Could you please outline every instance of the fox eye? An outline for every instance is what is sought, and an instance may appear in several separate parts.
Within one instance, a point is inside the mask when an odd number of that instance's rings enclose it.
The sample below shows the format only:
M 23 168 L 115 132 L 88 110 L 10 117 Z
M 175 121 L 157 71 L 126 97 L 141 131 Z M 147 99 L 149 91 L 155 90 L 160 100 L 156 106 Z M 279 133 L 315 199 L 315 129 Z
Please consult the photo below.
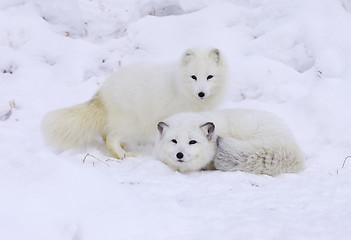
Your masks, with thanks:
M 208 75 L 207 78 L 207 80 L 209 80 L 213 78 L 213 75 Z
M 177 144 L 177 140 L 176 139 L 172 139 L 171 141 L 176 144 Z
M 195 140 L 191 140 L 190 142 L 189 140 L 189 145 L 192 145 L 197 143 L 197 141 Z
M 195 80 L 197 80 L 197 77 L 194 75 L 192 75 L 191 78 Z

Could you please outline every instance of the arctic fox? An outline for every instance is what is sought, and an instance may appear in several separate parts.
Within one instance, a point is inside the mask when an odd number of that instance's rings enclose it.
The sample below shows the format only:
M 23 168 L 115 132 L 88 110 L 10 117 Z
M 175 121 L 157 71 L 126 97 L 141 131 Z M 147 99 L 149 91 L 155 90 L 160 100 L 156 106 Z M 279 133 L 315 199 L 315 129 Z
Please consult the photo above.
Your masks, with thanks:
M 155 156 L 172 168 L 181 172 L 194 171 L 204 169 L 216 169 L 226 171 L 242 171 L 260 174 L 265 174 L 274 176 L 281 173 L 294 172 L 298 172 L 304 168 L 304 156 L 291 133 L 285 124 L 276 116 L 270 113 L 256 110 L 234 109 L 224 109 L 200 113 L 180 113 L 170 117 L 157 125 L 159 133 L 155 143 Z
M 175 63 L 156 65 L 136 65 L 123 68 L 108 78 L 92 98 L 87 102 L 48 113 L 42 121 L 42 130 L 44 139 L 49 146 L 62 150 L 85 145 L 94 141 L 98 136 L 102 136 L 110 152 L 117 158 L 123 158 L 134 154 L 126 152 L 121 146 L 121 141 L 126 138 L 141 137 L 152 137 L 155 133 L 154 128 L 159 121 L 175 113 L 185 111 L 201 111 L 213 109 L 221 102 L 227 87 L 227 68 L 224 58 L 218 49 L 201 49 L 195 48 L 185 51 L 179 63 Z

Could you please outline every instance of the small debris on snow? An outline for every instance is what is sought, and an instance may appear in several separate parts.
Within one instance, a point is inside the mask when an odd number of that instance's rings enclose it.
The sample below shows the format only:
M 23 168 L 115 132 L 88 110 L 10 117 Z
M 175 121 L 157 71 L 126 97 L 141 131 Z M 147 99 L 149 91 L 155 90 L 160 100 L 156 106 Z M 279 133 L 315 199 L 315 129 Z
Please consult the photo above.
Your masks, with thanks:
M 15 101 L 11 101 L 7 104 L 9 105 L 1 105 L 0 108 L 0 119 L 1 121 L 5 121 L 5 120 L 9 119 L 12 114 L 13 109 L 15 109 L 16 105 Z

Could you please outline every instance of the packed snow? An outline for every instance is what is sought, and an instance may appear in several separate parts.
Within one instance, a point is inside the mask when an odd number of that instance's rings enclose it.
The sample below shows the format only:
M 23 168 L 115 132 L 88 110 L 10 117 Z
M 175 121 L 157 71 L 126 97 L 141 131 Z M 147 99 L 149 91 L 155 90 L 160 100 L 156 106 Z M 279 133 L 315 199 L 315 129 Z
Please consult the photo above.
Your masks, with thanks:
M 184 239 L 350 239 L 351 229 L 351 148 L 351 2 L 347 0 L 215 0 L 163 0 L 1 0 L 0 6 L 0 240 L 33 239 L 37 240 L 156 239 Z M 230 70 L 231 91 L 222 107 L 262 109 L 272 112 L 284 119 L 294 134 L 306 157 L 306 169 L 299 174 L 283 174 L 276 177 L 238 172 L 205 171 L 186 174 L 175 172 L 152 156 L 152 144 L 148 141 L 131 141 L 128 146 L 137 156 L 117 161 L 111 157 L 103 144 L 58 153 L 44 145 L 40 130 L 40 123 L 43 116 L 51 110 L 71 106 L 88 100 L 110 74 L 124 66 L 138 62 L 160 62 L 178 59 L 186 47 L 217 46 L 226 57 Z

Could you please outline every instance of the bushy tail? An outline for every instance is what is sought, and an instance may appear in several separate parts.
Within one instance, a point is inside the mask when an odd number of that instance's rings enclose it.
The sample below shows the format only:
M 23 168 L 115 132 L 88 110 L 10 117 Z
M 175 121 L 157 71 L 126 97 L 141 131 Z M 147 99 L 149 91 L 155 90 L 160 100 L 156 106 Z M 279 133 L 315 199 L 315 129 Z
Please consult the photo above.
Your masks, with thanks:
M 241 140 L 229 137 L 223 138 L 218 138 L 217 143 L 218 148 L 216 157 L 214 162 L 216 169 L 228 171 L 233 171 L 237 170 L 261 174 L 267 174 L 273 176 L 275 176 L 281 173 L 295 173 L 304 169 L 304 157 L 303 153 L 293 139 L 289 139 L 289 135 L 284 138 L 266 139 L 254 139 Z
M 49 113 L 44 117 L 41 124 L 41 128 L 45 141 L 49 146 L 60 150 L 64 150 L 85 145 L 94 141 L 98 136 L 102 134 L 106 119 L 106 111 L 97 92 L 92 99 L 85 103 L 76 105 L 72 107 L 56 110 Z

